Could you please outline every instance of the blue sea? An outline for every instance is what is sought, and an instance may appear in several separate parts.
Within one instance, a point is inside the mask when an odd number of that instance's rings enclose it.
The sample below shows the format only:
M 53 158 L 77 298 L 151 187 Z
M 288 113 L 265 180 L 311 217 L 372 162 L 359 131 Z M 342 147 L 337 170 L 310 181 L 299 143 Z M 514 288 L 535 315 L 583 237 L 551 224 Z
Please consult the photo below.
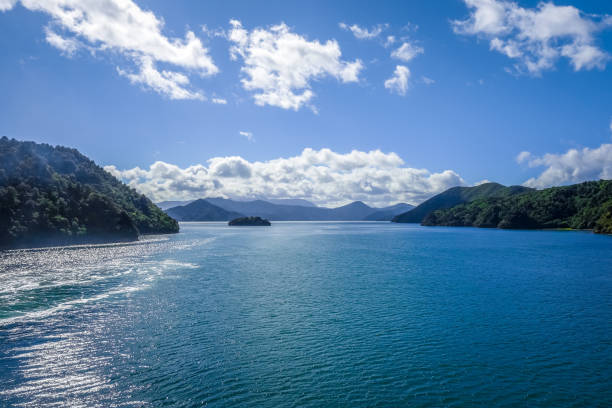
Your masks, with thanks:
M 612 406 L 612 237 L 583 232 L 555 231 L 512 231 L 375 223 L 276 222 L 272 227 L 229 227 L 224 223 L 182 223 L 181 234 L 149 237 L 137 243 L 0 252 L 0 406 L 49 407 L 603 407 Z

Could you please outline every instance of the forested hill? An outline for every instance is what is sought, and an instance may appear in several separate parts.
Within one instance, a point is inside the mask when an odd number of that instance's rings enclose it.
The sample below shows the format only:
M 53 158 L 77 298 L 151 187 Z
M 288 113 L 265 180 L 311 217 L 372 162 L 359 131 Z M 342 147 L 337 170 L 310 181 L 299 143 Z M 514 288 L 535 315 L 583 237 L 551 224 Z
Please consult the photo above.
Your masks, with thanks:
M 453 207 L 460 204 L 470 202 L 479 199 L 494 197 L 505 197 L 533 190 L 522 186 L 511 186 L 507 187 L 498 183 L 490 182 L 471 187 L 453 187 L 425 201 L 413 209 L 397 216 L 392 219 L 393 222 L 404 223 L 421 223 L 427 215 L 434 211 Z
M 466 226 L 523 229 L 561 228 L 582 229 L 591 229 L 595 232 L 612 234 L 612 180 L 601 180 L 567 186 L 550 188 L 508 197 L 481 199 L 459 205 L 449 209 L 439 210 L 428 215 L 423 221 L 423 225 Z
M 121 241 L 135 240 L 141 234 L 178 232 L 178 223 L 163 212 L 145 196 L 124 184 L 75 149 L 31 142 L 23 142 L 2 137 L 0 141 L 0 247 L 58 245 L 75 243 Z

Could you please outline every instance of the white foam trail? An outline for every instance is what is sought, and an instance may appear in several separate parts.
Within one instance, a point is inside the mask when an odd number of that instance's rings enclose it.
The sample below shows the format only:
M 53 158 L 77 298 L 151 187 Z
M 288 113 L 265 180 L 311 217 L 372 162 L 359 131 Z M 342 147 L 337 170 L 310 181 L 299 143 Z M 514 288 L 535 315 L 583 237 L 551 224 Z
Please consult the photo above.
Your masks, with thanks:
M 76 306 L 99 301 L 111 297 L 139 291 L 143 290 L 148 288 L 168 270 L 187 269 L 193 269 L 198 268 L 197 264 L 182 262 L 170 259 L 166 259 L 139 269 L 136 273 L 144 277 L 145 280 L 136 285 L 121 287 L 107 291 L 97 295 L 85 298 L 76 299 L 64 302 L 44 310 L 27 312 L 21 315 L 0 319 L 0 327 L 18 322 L 38 320 L 48 317 L 62 311 L 68 310 Z

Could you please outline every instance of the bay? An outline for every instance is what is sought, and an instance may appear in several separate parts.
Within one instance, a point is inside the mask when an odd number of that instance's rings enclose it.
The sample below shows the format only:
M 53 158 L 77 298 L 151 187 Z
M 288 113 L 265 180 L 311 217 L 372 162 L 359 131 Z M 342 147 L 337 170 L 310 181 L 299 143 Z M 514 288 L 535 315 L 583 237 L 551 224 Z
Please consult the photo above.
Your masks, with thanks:
M 276 407 L 280 406 L 329 407 L 549 406 L 562 407 L 612 405 L 612 237 L 572 231 L 510 231 L 464 228 L 427 227 L 370 222 L 277 222 L 271 227 L 229 227 L 224 223 L 182 223 L 180 235 L 149 237 L 135 244 L 70 247 L 0 252 L 0 406 L 57 406 L 110 407 L 149 406 Z

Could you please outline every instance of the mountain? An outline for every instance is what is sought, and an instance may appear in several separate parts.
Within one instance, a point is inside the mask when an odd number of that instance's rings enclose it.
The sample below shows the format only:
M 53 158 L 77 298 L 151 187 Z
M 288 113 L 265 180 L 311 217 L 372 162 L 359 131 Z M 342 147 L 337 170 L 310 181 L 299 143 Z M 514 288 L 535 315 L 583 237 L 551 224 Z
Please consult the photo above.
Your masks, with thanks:
M 327 209 L 331 215 L 331 217 L 337 220 L 362 220 L 376 210 L 368 206 L 361 201 L 356 201 L 346 205 L 331 209 Z
M 226 221 L 241 217 L 244 215 L 232 211 L 228 211 L 209 202 L 203 199 L 198 199 L 186 205 L 174 207 L 165 211 L 170 216 L 179 221 Z
M 2 137 L 0 141 L 0 247 L 38 246 L 96 242 L 125 241 L 136 240 L 139 234 L 166 233 L 178 232 L 178 223 L 163 212 L 146 197 L 121 182 L 75 149 L 31 142 L 23 142 Z
M 275 204 L 265 200 L 239 201 L 222 198 L 206 198 L 204 200 L 213 205 L 229 212 L 237 213 L 246 216 L 257 216 L 274 221 L 360 221 L 365 219 L 374 213 L 383 212 L 376 217 L 388 217 L 383 220 L 390 220 L 392 216 L 388 213 L 395 211 L 394 215 L 407 208 L 408 204 L 399 204 L 394 206 L 382 208 L 373 208 L 360 201 L 353 202 L 347 205 L 335 208 L 328 208 L 315 206 Z M 168 214 L 180 216 L 171 209 L 165 210 Z M 202 217 L 197 220 L 208 221 L 207 217 Z M 296 202 L 293 199 L 286 202 Z
M 396 216 L 403 213 L 408 211 L 414 208 L 414 206 L 409 204 L 404 203 L 400 203 L 395 205 L 378 209 L 378 211 L 370 214 L 364 218 L 364 220 L 371 221 L 390 221 Z
M 473 201 L 479 199 L 493 197 L 504 197 L 523 193 L 533 191 L 533 189 L 521 186 L 513 186 L 507 187 L 497 183 L 485 183 L 480 185 L 472 187 L 453 187 L 427 200 L 408 212 L 403 213 L 393 218 L 391 221 L 401 223 L 421 223 L 428 214 L 436 210 L 450 208 L 460 204 Z
M 274 204 L 283 205 L 303 206 L 306 207 L 317 207 L 315 204 L 307 200 L 301 199 L 268 199 L 264 201 L 267 201 Z
M 278 207 L 290 207 L 273 204 L 269 202 L 261 200 L 245 201 L 238 201 L 230 199 L 220 198 L 206 198 L 206 201 L 225 210 L 239 213 L 245 216 L 259 216 L 265 218 L 269 218 L 269 215 L 278 212 Z M 300 206 L 300 209 L 305 208 Z
M 222 198 L 207 198 L 206 201 L 227 211 L 243 214 L 245 216 L 257 216 L 274 221 L 305 220 L 330 220 L 335 218 L 331 210 L 326 208 L 289 205 L 280 205 L 261 200 L 245 201 L 238 201 Z
M 180 206 L 184 206 L 194 201 L 195 200 L 188 200 L 186 201 L 164 201 L 156 203 L 155 203 L 158 207 L 164 211 L 171 208 Z
M 467 226 L 519 229 L 569 228 L 574 229 L 591 229 L 595 232 L 612 234 L 612 180 L 601 180 L 567 186 L 550 188 L 542 190 L 533 190 L 524 194 L 502 197 L 494 197 L 476 200 L 447 209 L 435 211 L 424 218 L 423 225 Z

